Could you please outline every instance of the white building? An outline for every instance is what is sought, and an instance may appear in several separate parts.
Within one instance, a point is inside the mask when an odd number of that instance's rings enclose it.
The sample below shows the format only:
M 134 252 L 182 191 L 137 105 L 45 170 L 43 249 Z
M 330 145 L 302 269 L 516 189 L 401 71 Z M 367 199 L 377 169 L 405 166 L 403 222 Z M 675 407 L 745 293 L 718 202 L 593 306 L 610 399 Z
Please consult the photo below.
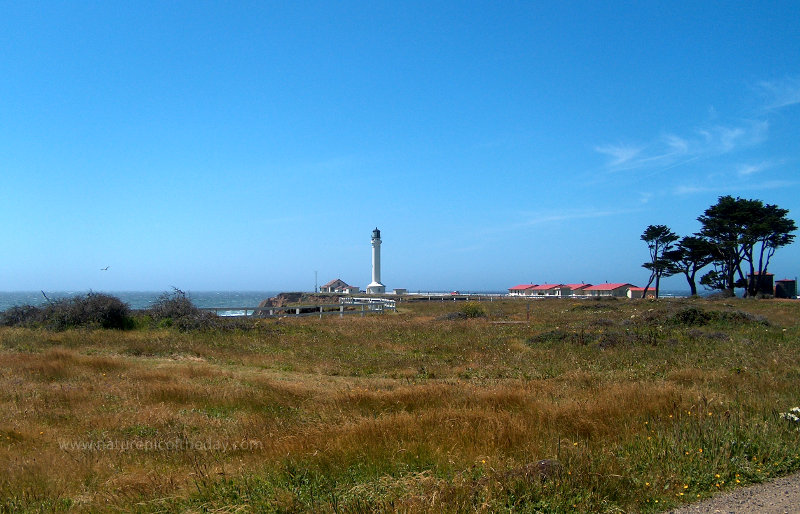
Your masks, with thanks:
M 381 282 L 380 276 L 381 272 L 380 265 L 380 248 L 381 242 L 380 235 L 380 231 L 377 227 L 373 230 L 371 239 L 372 251 L 372 281 L 366 288 L 367 294 L 382 294 L 386 292 L 386 288 Z
M 324 293 L 334 293 L 353 294 L 359 292 L 359 288 L 349 285 L 340 279 L 337 278 L 321 286 L 319 292 Z

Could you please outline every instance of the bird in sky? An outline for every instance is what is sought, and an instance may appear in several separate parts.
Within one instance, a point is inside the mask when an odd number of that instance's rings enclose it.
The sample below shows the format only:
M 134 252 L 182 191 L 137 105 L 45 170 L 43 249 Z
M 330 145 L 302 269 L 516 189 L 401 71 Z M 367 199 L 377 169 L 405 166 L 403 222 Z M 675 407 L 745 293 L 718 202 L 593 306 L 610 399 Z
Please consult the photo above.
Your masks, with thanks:
M 108 270 L 110 266 L 107 266 L 104 268 L 99 269 L 102 271 L 106 271 Z

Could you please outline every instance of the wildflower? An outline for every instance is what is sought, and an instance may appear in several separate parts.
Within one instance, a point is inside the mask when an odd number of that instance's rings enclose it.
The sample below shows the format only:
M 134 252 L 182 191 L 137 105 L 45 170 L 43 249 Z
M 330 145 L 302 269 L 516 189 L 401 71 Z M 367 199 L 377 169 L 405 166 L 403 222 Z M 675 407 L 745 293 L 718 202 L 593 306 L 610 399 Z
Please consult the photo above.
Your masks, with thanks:
M 648 483 L 647 481 L 645 484 L 646 487 L 649 487 L 650 485 L 649 481 Z
M 780 413 L 780 417 L 795 423 L 800 422 L 800 407 L 794 407 L 788 411 L 784 413 Z
M 483 458 L 481 462 L 484 464 L 486 463 L 486 460 L 484 459 Z
M 688 489 L 689 486 L 685 484 L 684 484 L 683 488 L 686 489 Z
M 702 447 L 701 449 L 700 447 L 698 450 L 699 453 L 702 453 L 703 451 Z
M 737 479 L 735 481 L 737 484 L 741 482 L 739 481 L 741 480 Z
M 573 445 L 574 446 L 578 446 L 578 442 L 574 442 Z
M 716 479 L 717 478 L 720 478 L 720 475 L 719 474 L 715 474 Z

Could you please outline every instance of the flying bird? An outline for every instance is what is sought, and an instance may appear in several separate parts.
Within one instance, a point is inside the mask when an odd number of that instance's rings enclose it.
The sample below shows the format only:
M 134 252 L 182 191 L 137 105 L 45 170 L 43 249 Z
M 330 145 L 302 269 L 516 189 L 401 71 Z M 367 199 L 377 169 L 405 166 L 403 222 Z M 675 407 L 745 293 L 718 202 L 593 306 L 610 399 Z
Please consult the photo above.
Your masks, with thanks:
M 106 271 L 108 270 L 110 266 L 107 266 L 104 268 L 99 269 L 102 271 Z

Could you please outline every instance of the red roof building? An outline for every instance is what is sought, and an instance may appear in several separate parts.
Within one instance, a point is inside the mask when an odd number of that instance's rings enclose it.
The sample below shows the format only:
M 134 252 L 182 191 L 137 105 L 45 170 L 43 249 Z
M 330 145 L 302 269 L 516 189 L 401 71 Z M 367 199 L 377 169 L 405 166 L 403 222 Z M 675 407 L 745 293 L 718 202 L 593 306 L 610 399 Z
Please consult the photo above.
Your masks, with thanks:
M 627 297 L 629 288 L 637 287 L 629 283 L 606 283 L 588 287 L 583 290 L 588 296 L 602 296 L 623 297 Z
M 521 295 L 530 294 L 528 291 L 532 288 L 536 287 L 536 284 L 522 284 L 509 288 L 509 295 Z
M 643 298 L 643 293 L 644 295 L 645 288 L 639 287 L 630 287 L 628 290 L 627 296 L 630 298 Z M 651 288 L 650 291 L 653 291 L 653 295 L 655 290 Z
M 580 294 L 582 294 L 584 289 L 591 286 L 591 284 L 588 284 L 583 283 L 579 284 L 565 284 L 564 287 L 569 288 L 569 289 L 573 295 Z

